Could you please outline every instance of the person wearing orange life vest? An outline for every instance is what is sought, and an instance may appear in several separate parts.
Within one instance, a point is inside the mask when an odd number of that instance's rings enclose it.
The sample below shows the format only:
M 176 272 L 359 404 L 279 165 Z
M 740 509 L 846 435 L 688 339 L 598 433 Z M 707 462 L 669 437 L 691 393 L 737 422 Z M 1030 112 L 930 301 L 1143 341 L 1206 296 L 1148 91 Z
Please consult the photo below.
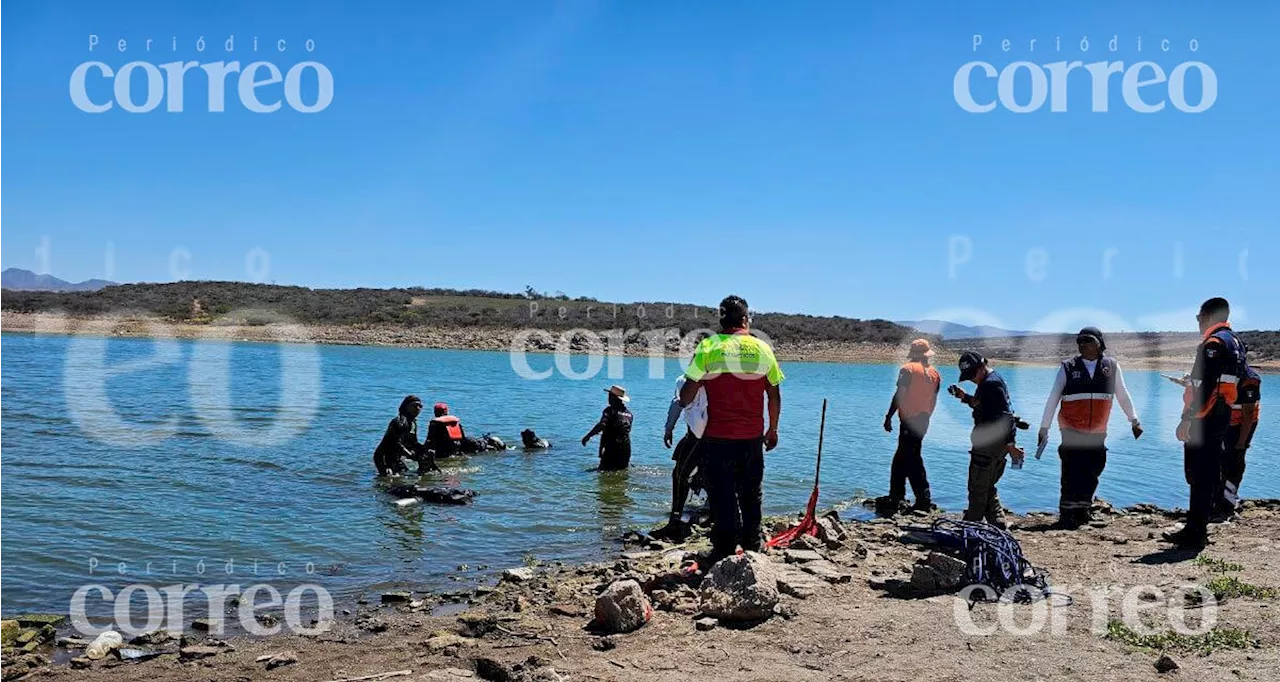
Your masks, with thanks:
M 940 387 L 940 374 L 929 362 L 934 354 L 927 339 L 920 338 L 911 342 L 907 361 L 899 370 L 896 389 L 884 421 L 884 431 L 892 432 L 892 418 L 896 412 L 899 416 L 899 435 L 897 449 L 892 460 L 890 474 L 889 507 L 896 511 L 904 500 L 906 484 L 909 480 L 915 499 L 912 509 L 928 511 L 933 508 L 930 489 L 922 456 L 922 442 L 928 428 L 931 416 L 935 408 Z
M 1180 530 L 1162 535 L 1166 541 L 1185 547 L 1203 547 L 1208 541 L 1207 529 L 1215 499 L 1221 492 L 1221 466 L 1225 436 L 1230 424 L 1231 405 L 1237 404 L 1237 386 L 1246 375 L 1247 359 L 1245 347 L 1232 330 L 1228 321 L 1230 304 L 1223 298 L 1215 297 L 1204 302 L 1196 318 L 1202 335 L 1184 397 L 1184 410 L 1175 435 L 1184 443 L 1184 473 L 1190 489 L 1186 523 Z
M 1047 442 L 1050 422 L 1057 413 L 1061 436 L 1059 451 L 1061 469 L 1059 525 L 1068 528 L 1076 528 L 1092 520 L 1091 510 L 1093 498 L 1106 463 L 1106 435 L 1113 401 L 1118 401 L 1130 423 L 1134 439 L 1139 438 L 1143 432 L 1135 412 L 1118 363 L 1112 357 L 1103 355 L 1106 347 L 1102 332 L 1095 327 L 1083 327 L 1076 338 L 1079 355 L 1062 362 L 1043 413 L 1038 436 L 1037 458 L 1042 449 L 1039 445 Z
M 1261 392 L 1261 377 L 1254 368 L 1246 365 L 1244 378 L 1237 386 L 1237 401 L 1232 405 L 1230 420 L 1225 436 L 1222 465 L 1223 490 L 1219 504 L 1221 513 L 1229 516 L 1237 511 L 1240 504 L 1239 489 L 1245 469 L 1245 457 L 1259 420 Z
M 429 421 L 426 443 L 427 449 L 433 452 L 435 457 L 443 458 L 456 456 L 461 454 L 465 433 L 458 417 L 449 414 L 449 406 L 445 403 L 441 402 L 435 404 L 433 409 L 434 417 Z

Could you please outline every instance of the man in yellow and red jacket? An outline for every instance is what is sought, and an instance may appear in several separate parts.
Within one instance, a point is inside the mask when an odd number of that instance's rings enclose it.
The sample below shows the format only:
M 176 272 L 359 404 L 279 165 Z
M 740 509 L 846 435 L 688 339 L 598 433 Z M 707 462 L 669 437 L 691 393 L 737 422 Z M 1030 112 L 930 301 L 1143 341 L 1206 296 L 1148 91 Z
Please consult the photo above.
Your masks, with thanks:
M 1056 409 L 1061 436 L 1059 451 L 1062 469 L 1061 478 L 1059 526 L 1076 528 L 1092 520 L 1091 511 L 1093 498 L 1106 463 L 1106 436 L 1113 401 L 1118 401 L 1128 420 L 1135 439 L 1143 433 L 1124 382 L 1120 366 L 1113 358 L 1103 354 L 1106 347 L 1102 332 L 1095 327 L 1083 327 L 1076 338 L 1079 355 L 1062 362 L 1043 413 L 1038 440 L 1037 457 L 1049 435 L 1049 425 Z
M 1228 321 L 1230 304 L 1223 298 L 1211 298 L 1203 303 L 1196 318 L 1203 338 L 1197 349 L 1193 367 L 1184 395 L 1184 409 L 1176 434 L 1184 444 L 1184 473 L 1190 489 L 1186 525 L 1176 532 L 1163 534 L 1165 540 L 1185 547 L 1203 547 L 1207 542 L 1207 529 L 1215 498 L 1222 492 L 1221 471 L 1225 438 L 1230 426 L 1231 406 L 1237 403 L 1237 386 L 1247 375 L 1247 359 L 1245 347 L 1232 330 Z
M 896 412 L 900 417 L 898 445 L 891 462 L 889 500 L 895 512 L 904 500 L 906 484 L 909 480 L 915 499 L 913 509 L 928 511 L 933 508 L 930 489 L 922 456 L 922 443 L 935 407 L 940 387 L 940 374 L 929 362 L 934 354 L 927 339 L 920 338 L 911 342 L 907 362 L 899 370 L 896 389 L 884 421 L 884 430 L 892 432 L 892 418 Z

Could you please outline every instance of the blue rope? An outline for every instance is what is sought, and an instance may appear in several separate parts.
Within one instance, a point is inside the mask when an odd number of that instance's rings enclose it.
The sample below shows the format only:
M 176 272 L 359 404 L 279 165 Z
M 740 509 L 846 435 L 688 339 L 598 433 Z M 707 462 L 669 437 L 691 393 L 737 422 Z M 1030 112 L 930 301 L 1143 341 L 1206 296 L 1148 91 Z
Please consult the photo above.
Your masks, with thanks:
M 958 552 L 968 565 L 968 578 L 971 584 L 984 584 L 1001 593 L 1011 587 L 1021 585 L 1036 589 L 1043 595 L 1048 594 L 1047 574 L 1027 561 L 1017 540 L 1007 532 L 987 523 L 955 520 L 942 518 L 932 524 L 931 533 L 938 543 Z M 1031 601 L 1032 595 L 1027 591 L 1019 591 L 1018 601 Z M 982 591 L 973 591 L 975 601 L 983 597 Z

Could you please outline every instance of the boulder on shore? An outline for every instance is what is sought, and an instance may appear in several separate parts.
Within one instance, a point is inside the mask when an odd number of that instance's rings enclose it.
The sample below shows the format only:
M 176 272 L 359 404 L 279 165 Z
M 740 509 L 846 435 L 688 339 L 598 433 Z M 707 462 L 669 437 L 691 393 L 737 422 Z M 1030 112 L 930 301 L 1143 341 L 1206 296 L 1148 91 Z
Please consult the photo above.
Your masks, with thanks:
M 701 586 L 701 609 L 708 616 L 729 621 L 762 621 L 772 616 L 779 597 L 777 571 L 768 559 L 754 551 L 728 557 L 716 563 L 709 571 Z
M 653 608 L 639 583 L 634 580 L 620 580 L 610 585 L 597 598 L 595 604 L 595 622 L 603 630 L 613 633 L 628 633 L 643 627 L 652 618 Z

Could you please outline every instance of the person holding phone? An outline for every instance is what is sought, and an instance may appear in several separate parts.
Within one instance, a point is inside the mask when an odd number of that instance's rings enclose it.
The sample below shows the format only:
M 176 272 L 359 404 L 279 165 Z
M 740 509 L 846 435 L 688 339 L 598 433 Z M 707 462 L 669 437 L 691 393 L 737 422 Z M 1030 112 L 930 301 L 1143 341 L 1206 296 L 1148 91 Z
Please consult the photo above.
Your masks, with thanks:
M 1013 460 L 1015 468 L 1020 467 L 1024 457 L 1024 451 L 1016 445 L 1016 432 L 1018 420 L 1014 415 L 1006 383 L 998 373 L 990 368 L 987 359 L 978 353 L 968 350 L 959 358 L 960 382 L 970 381 L 977 385 L 974 394 L 970 395 L 954 384 L 948 387 L 948 392 L 972 409 L 974 425 L 971 435 L 971 457 L 968 474 L 968 507 L 963 515 L 966 521 L 985 521 L 1002 529 L 1008 528 L 1003 519 L 1003 509 L 998 496 L 997 485 L 1005 470 L 1007 457 Z

